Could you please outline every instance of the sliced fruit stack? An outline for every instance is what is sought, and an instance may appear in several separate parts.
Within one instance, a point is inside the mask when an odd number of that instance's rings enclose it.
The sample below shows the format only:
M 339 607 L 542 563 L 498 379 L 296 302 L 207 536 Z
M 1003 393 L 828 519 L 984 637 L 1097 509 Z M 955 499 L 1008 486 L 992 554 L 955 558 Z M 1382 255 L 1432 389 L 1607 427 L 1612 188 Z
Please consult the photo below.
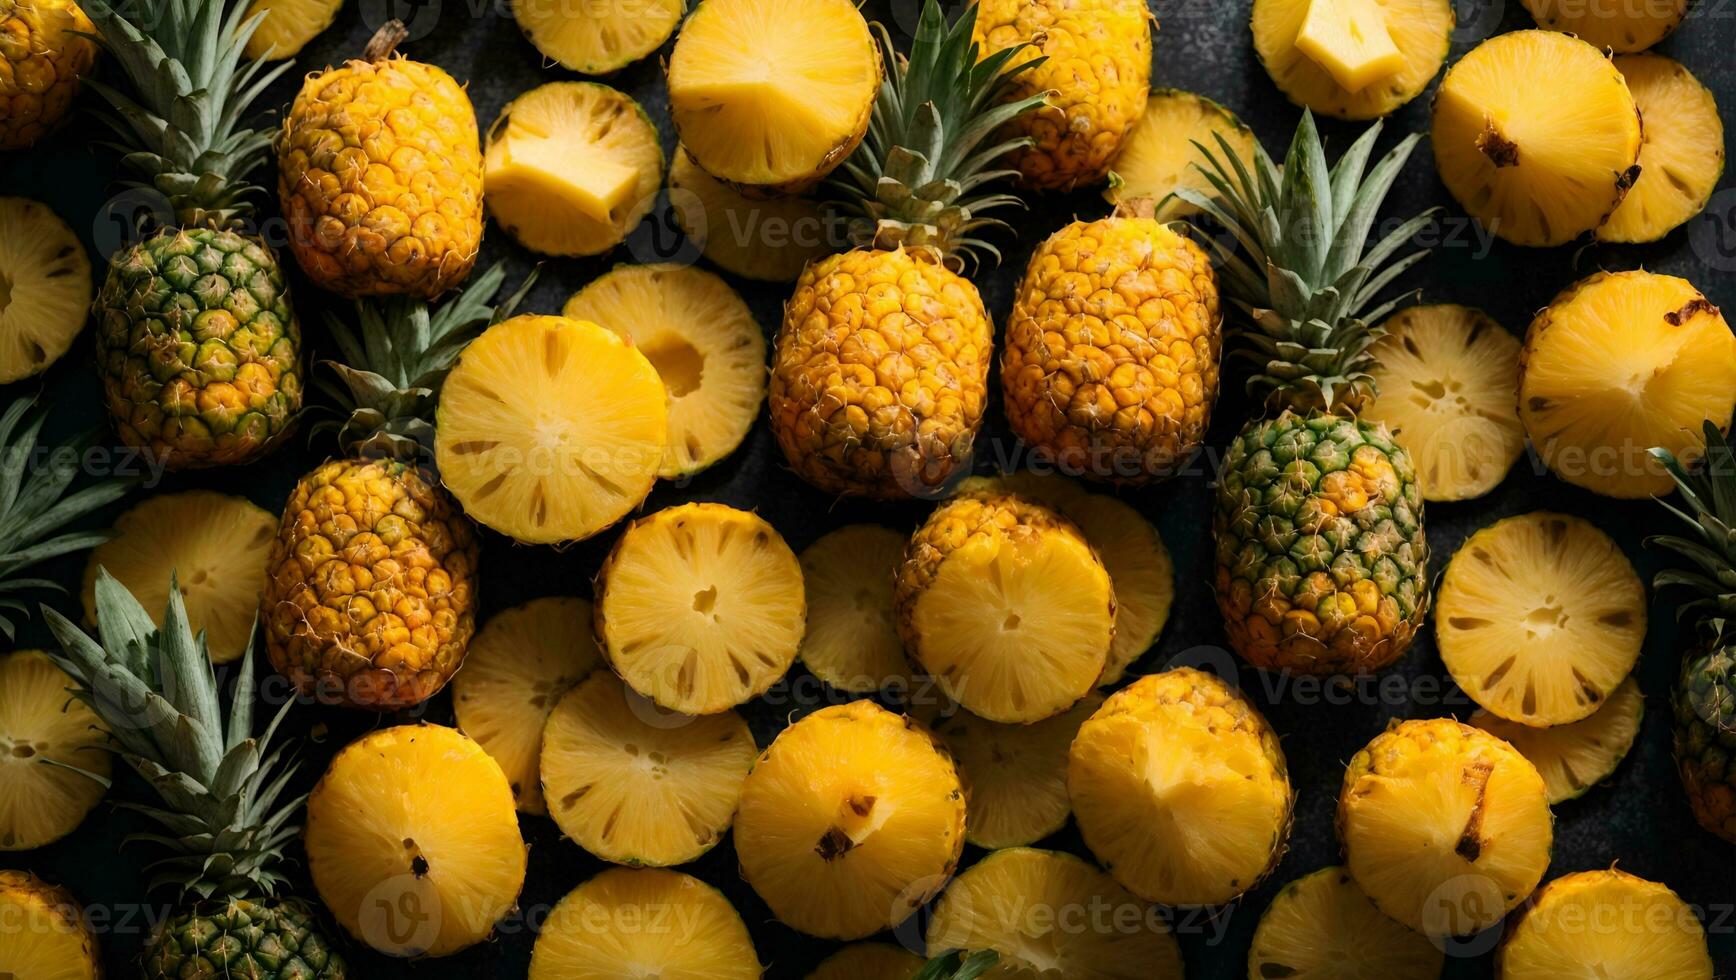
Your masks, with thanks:
M 1069 749 L 1082 724 L 1103 704 L 1103 696 L 1092 693 L 1061 714 L 1030 724 L 1002 724 L 986 721 L 961 708 L 935 725 L 935 731 L 954 757 L 970 799 L 966 832 L 967 842 L 990 850 L 1032 844 L 1062 829 L 1072 809 L 1067 790 Z
M 592 4 L 578 8 L 562 0 L 512 0 L 511 8 L 514 18 L 532 44 L 548 59 L 581 74 L 598 75 L 608 74 L 650 54 L 667 40 L 681 20 L 684 8 L 683 0 L 654 0 L 630 5 Z
M 1343 867 L 1327 867 L 1284 885 L 1260 917 L 1248 955 L 1248 980 L 1439 980 L 1445 956 L 1429 939 L 1380 913 Z
M 1575 35 L 1603 49 L 1624 53 L 1642 51 L 1662 41 L 1679 27 L 1688 13 L 1689 0 L 1647 0 L 1631 3 L 1589 3 L 1582 0 L 1522 0 L 1525 7 L 1540 27 Z
M 1722 176 L 1726 158 L 1723 121 L 1713 94 L 1680 63 L 1658 54 L 1618 55 L 1613 61 L 1629 87 L 1644 122 L 1639 160 L 1640 174 L 1617 209 L 1596 233 L 1599 240 L 1611 242 L 1648 242 L 1658 240 L 1704 211 Z
M 1549 801 L 1553 805 L 1582 796 L 1595 785 L 1610 777 L 1630 750 L 1639 732 L 1645 703 L 1636 680 L 1631 674 L 1606 698 L 1593 714 L 1579 721 L 1547 727 L 1535 727 L 1508 720 L 1480 707 L 1467 722 L 1510 743 L 1537 767 L 1544 780 Z
M 673 980 L 756 980 L 763 972 L 744 921 L 721 892 L 693 877 L 668 869 L 607 869 L 567 894 L 547 915 L 533 947 L 528 980 L 652 976 Z M 649 928 L 655 922 L 670 923 L 670 927 Z
M 1456 21 L 1452 0 L 1254 0 L 1252 16 L 1253 44 L 1263 66 L 1281 91 L 1294 102 L 1313 111 L 1345 119 L 1366 120 L 1387 115 L 1417 97 L 1440 70 L 1446 58 Z
M 806 628 L 800 647 L 800 658 L 810 671 L 833 688 L 856 693 L 874 692 L 908 680 L 909 668 L 896 628 L 894 613 L 894 581 L 908 537 L 889 528 L 873 525 L 852 525 L 827 533 L 800 554 L 808 611 Z
M 740 189 L 709 174 L 695 163 L 685 148 L 678 145 L 668 174 L 670 209 L 686 237 L 703 251 L 704 256 L 724 270 L 749 279 L 793 283 L 808 263 L 844 246 L 842 221 L 811 197 L 783 196 L 762 199 L 746 195 Z

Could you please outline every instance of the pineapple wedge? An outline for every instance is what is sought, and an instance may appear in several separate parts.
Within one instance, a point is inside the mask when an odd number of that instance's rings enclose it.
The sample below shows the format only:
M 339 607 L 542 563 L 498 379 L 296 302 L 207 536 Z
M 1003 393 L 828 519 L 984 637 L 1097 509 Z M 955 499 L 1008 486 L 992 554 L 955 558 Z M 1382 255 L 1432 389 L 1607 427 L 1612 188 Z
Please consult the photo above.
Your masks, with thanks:
M 961 708 L 935 726 L 936 733 L 953 755 L 970 798 L 966 834 L 967 842 L 989 850 L 1032 844 L 1062 829 L 1072 809 L 1066 787 L 1069 749 L 1082 724 L 1103 704 L 1103 697 L 1093 692 L 1063 714 L 1026 725 L 989 723 Z
M 808 607 L 806 629 L 800 647 L 800 657 L 809 670 L 831 687 L 854 693 L 869 693 L 909 682 L 909 667 L 895 627 L 893 612 L 893 582 L 906 542 L 905 535 L 878 525 L 852 525 L 832 531 L 809 546 L 800 556 Z
M 1638 735 L 1643 714 L 1644 700 L 1634 676 L 1627 677 L 1591 716 L 1577 722 L 1538 729 L 1506 720 L 1480 708 L 1467 722 L 1509 742 L 1537 767 L 1544 780 L 1551 806 L 1584 795 L 1589 789 L 1611 775 L 1629 751 Z
M 913 980 L 923 968 L 925 960 L 908 950 L 885 943 L 863 942 L 845 946 L 826 958 L 817 968 L 806 976 L 805 980 Z
M 84 248 L 70 228 L 42 203 L 15 197 L 0 197 L 0 385 L 18 381 L 46 370 L 67 351 L 85 324 L 92 298 L 91 267 Z
M 264 19 L 245 44 L 243 54 L 250 62 L 294 58 L 311 40 L 331 26 L 345 0 L 252 0 L 246 14 L 248 18 L 263 14 Z
M 1659 43 L 1676 30 L 1686 18 L 1690 0 L 1542 0 L 1521 0 L 1539 27 L 1573 34 L 1601 49 L 1624 53 L 1643 51 Z
M 704 256 L 724 270 L 746 278 L 777 282 L 794 282 L 808 263 L 846 246 L 843 224 L 812 198 L 796 196 L 775 197 L 763 200 L 745 196 L 739 189 L 708 174 L 695 163 L 684 147 L 678 147 L 668 176 L 670 208 L 685 236 L 701 249 Z
M 711 886 L 689 875 L 662 869 L 633 870 L 618 868 L 602 872 L 574 889 L 550 911 L 536 937 L 527 980 L 612 980 L 630 977 L 655 977 L 661 980 L 759 980 L 763 973 L 745 923 L 729 901 Z
M 1200 167 L 1206 165 L 1206 158 L 1194 144 L 1201 144 L 1222 161 L 1223 150 L 1217 139 L 1221 135 L 1251 173 L 1256 139 L 1253 133 L 1232 111 L 1201 95 L 1174 89 L 1152 90 L 1142 115 L 1124 139 L 1111 163 L 1111 177 L 1104 197 L 1113 205 L 1147 200 L 1156 202 L 1154 217 L 1163 222 L 1196 214 L 1198 209 L 1174 196 L 1173 191 L 1184 188 L 1210 194 L 1213 189 Z
M 628 4 L 587 2 L 575 0 L 511 0 L 511 10 L 521 30 L 543 56 L 567 68 L 586 75 L 605 75 L 649 55 L 667 40 L 681 20 L 685 6 L 684 0 L 650 0 Z
M 1253 0 L 1251 26 L 1256 54 L 1275 84 L 1290 100 L 1315 112 L 1348 120 L 1363 120 L 1383 117 L 1419 96 L 1439 72 L 1448 55 L 1456 20 L 1453 0 L 1375 0 L 1389 40 L 1403 57 L 1402 65 L 1354 90 L 1345 87 L 1331 70 L 1302 48 L 1300 39 L 1310 13 L 1318 9 L 1316 16 L 1324 15 L 1350 0 Z M 1348 10 L 1343 19 L 1332 17 L 1333 22 L 1346 23 Z
M 1620 55 L 1613 60 L 1633 95 L 1644 122 L 1639 162 L 1640 175 L 1622 202 L 1596 233 L 1602 242 L 1654 242 L 1704 211 L 1723 174 L 1726 156 L 1723 122 L 1714 95 L 1680 64 L 1659 54 Z
M 1248 954 L 1248 980 L 1438 980 L 1444 965 L 1444 953 L 1426 938 L 1380 913 L 1343 867 L 1327 867 L 1286 884 L 1262 914 Z
M 78 685 L 46 655 L 38 651 L 26 650 L 0 655 L 0 788 L 0 852 L 28 850 L 44 846 L 71 833 L 103 796 L 105 783 L 73 770 L 81 770 L 106 780 L 112 766 L 108 731 L 88 706 L 68 693 Z
M 1497 952 L 1496 967 L 1499 980 L 1555 980 L 1572 977 L 1620 978 L 1624 980 L 1713 980 L 1715 969 L 1697 913 L 1666 886 L 1613 869 L 1565 874 L 1542 887 L 1508 932 Z
M 96 942 L 83 909 L 66 889 L 48 883 L 26 871 L 0 870 L 0 921 L 6 924 L 0 931 L 0 976 L 20 980 L 98 980 L 102 976 Z
M 1356 93 L 1399 72 L 1405 66 L 1405 57 L 1390 36 L 1384 7 L 1376 0 L 1309 0 L 1295 43 L 1297 48 L 1330 74 L 1345 92 Z

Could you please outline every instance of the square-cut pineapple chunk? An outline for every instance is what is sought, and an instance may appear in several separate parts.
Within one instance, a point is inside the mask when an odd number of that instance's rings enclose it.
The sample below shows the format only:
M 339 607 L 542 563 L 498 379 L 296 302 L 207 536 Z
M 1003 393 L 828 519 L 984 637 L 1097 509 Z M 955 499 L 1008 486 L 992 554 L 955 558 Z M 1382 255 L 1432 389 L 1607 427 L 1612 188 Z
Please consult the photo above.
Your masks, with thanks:
M 506 152 L 489 161 L 488 183 L 498 186 L 508 181 L 568 203 L 571 207 L 602 224 L 613 224 L 619 212 L 632 204 L 639 176 L 635 169 L 608 160 L 602 154 L 587 152 L 584 146 L 559 139 L 508 138 L 504 147 Z
M 1395 73 L 1404 67 L 1405 59 L 1389 34 L 1384 10 L 1377 0 L 1311 0 L 1296 40 L 1296 47 L 1323 68 L 1348 92 L 1357 92 Z

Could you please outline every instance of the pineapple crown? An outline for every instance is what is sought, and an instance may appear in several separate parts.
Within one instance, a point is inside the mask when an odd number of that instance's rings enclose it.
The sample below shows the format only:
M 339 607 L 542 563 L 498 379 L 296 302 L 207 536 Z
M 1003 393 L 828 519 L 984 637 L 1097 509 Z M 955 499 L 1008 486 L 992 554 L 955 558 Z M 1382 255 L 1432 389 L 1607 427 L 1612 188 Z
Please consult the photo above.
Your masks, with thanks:
M 1691 597 L 1677 607 L 1678 618 L 1688 618 L 1717 646 L 1733 640 L 1732 627 L 1736 627 L 1736 457 L 1716 423 L 1704 421 L 1704 458 L 1698 472 L 1690 472 L 1669 449 L 1653 448 L 1649 453 L 1665 466 L 1686 504 L 1685 510 L 1660 499 L 1661 504 L 1692 529 L 1692 536 L 1660 535 L 1646 539 L 1649 546 L 1663 547 L 1686 560 L 1683 567 L 1660 571 L 1653 580 L 1655 589 L 1684 589 Z
M 247 3 L 230 0 L 84 0 L 83 7 L 101 34 L 98 39 L 124 71 L 130 92 L 95 81 L 88 82 L 110 105 L 112 112 L 99 114 L 118 139 L 124 165 L 139 177 L 126 186 L 154 189 L 165 197 L 180 226 L 234 227 L 253 209 L 249 196 L 259 188 L 244 181 L 270 154 L 270 134 L 243 124 L 249 106 L 293 63 L 288 61 L 267 70 L 262 62 L 243 60 L 243 49 L 267 13 L 247 14 Z
M 1207 239 L 1220 261 L 1227 294 L 1247 322 L 1232 325 L 1238 356 L 1255 364 L 1247 389 L 1270 408 L 1355 415 L 1376 395 L 1371 345 L 1385 333 L 1379 324 L 1406 296 L 1375 302 L 1392 281 L 1429 254 L 1424 249 L 1394 260 L 1395 252 L 1434 220 L 1435 208 L 1410 218 L 1369 248 L 1367 242 L 1383 200 L 1421 137 L 1412 133 L 1368 170 L 1381 124 L 1373 124 L 1330 169 L 1312 114 L 1305 111 L 1280 169 L 1256 142 L 1252 174 L 1221 133 L 1215 150 L 1194 142 L 1207 161 L 1198 167 L 1217 192 L 1215 196 L 1180 188 L 1175 195 L 1210 215 L 1227 229 L 1231 239 Z
M 1000 955 L 994 950 L 980 950 L 967 955 L 960 951 L 952 951 L 928 960 L 912 980 L 975 980 L 997 964 Z
M 971 40 L 978 8 L 972 3 L 952 26 L 935 0 L 925 0 L 908 59 L 896 53 L 884 24 L 874 23 L 886 67 L 867 133 L 859 146 L 826 183 L 841 212 L 853 217 L 850 233 L 854 244 L 889 250 L 901 247 L 928 251 L 955 269 L 975 260 L 978 250 L 1000 258 L 999 250 L 980 236 L 985 229 L 1008 226 L 985 212 L 1022 202 L 1013 194 L 984 191 L 986 185 L 1017 174 L 1010 169 L 990 169 L 1006 152 L 1032 144 L 1028 136 L 995 142 L 993 133 L 1007 122 L 1046 103 L 1044 94 L 1012 99 L 1014 79 L 1044 61 L 1040 57 L 1011 65 L 1025 45 L 1009 47 L 978 61 L 978 46 Z
M 202 632 L 194 636 L 178 585 L 172 581 L 161 630 L 125 587 L 99 566 L 95 586 L 97 640 L 47 606 L 42 610 L 63 651 L 52 659 L 79 684 L 72 693 L 102 718 L 119 745 L 117 752 L 153 789 L 164 805 L 122 804 L 155 820 L 167 833 L 130 836 L 164 845 L 172 854 L 152 864 L 151 887 L 173 886 L 202 899 L 271 896 L 283 880 L 272 869 L 300 828 L 289 823 L 305 797 L 282 798 L 297 767 L 281 746 L 271 748 L 273 734 L 294 701 L 288 698 L 258 738 L 252 734 L 256 687 L 251 639 L 236 679 L 226 722 L 219 704 L 220 690 Z

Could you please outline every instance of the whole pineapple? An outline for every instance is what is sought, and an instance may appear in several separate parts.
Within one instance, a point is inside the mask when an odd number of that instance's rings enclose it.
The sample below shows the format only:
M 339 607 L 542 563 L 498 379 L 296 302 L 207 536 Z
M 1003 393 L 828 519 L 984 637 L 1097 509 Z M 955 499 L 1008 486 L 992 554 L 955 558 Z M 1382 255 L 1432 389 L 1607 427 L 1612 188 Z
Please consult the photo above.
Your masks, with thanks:
M 1407 650 L 1429 604 L 1422 498 L 1411 458 L 1382 424 L 1357 417 L 1376 394 L 1371 346 L 1384 332 L 1379 325 L 1398 302 L 1377 300 L 1384 287 L 1425 253 L 1394 260 L 1393 253 L 1433 219 L 1429 212 L 1407 220 L 1370 248 L 1365 245 L 1381 202 L 1420 137 L 1409 136 L 1365 173 L 1381 126 L 1371 126 L 1330 170 L 1311 114 L 1304 114 L 1281 172 L 1258 145 L 1253 175 L 1229 160 L 1230 146 L 1221 139 L 1208 160 L 1220 198 L 1181 188 L 1176 194 L 1224 223 L 1235 235 L 1212 243 L 1224 259 L 1227 292 L 1240 313 L 1234 336 L 1256 368 L 1248 389 L 1277 415 L 1252 421 L 1232 440 L 1220 471 L 1213 525 L 1216 545 L 1215 593 L 1233 646 L 1255 666 L 1319 674 L 1368 673 L 1390 664 Z M 1235 255 L 1237 241 L 1246 243 L 1247 256 Z
M 93 67 L 98 47 L 88 36 L 96 29 L 74 0 L 0 0 L 0 151 L 23 149 L 36 143 L 68 115 L 82 78 Z

